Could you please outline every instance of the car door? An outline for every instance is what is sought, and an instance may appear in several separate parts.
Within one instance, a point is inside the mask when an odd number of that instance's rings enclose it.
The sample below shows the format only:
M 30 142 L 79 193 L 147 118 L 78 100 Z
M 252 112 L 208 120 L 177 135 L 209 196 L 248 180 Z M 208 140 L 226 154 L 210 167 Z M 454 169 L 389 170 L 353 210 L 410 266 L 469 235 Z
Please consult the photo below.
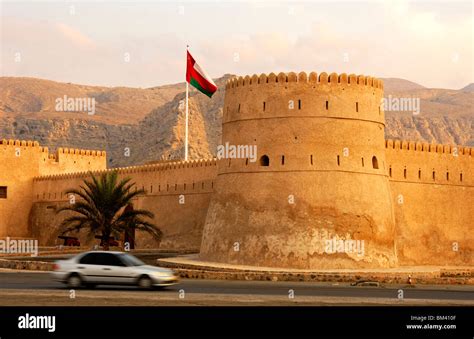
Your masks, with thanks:
M 104 283 L 115 284 L 128 284 L 133 283 L 133 273 L 131 269 L 125 265 L 125 263 L 121 260 L 117 254 L 111 253 L 100 253 L 99 260 L 101 272 L 101 278 Z
M 99 265 L 99 253 L 92 253 L 94 252 L 85 254 L 82 258 L 80 258 L 76 267 L 78 272 L 82 275 L 86 282 L 95 283 L 100 282 L 101 278 L 102 271 Z

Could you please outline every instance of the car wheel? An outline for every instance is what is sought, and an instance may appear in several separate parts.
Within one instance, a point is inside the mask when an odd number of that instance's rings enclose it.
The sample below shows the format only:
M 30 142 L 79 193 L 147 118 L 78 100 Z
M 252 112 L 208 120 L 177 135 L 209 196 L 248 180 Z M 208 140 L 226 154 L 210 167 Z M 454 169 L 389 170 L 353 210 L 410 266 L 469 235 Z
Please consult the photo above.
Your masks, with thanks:
M 147 276 L 143 276 L 138 280 L 138 284 L 139 288 L 144 289 L 150 289 L 152 286 L 152 280 Z
M 69 276 L 67 280 L 67 286 L 70 288 L 80 288 L 82 285 L 82 280 L 79 275 L 75 274 L 73 274 Z

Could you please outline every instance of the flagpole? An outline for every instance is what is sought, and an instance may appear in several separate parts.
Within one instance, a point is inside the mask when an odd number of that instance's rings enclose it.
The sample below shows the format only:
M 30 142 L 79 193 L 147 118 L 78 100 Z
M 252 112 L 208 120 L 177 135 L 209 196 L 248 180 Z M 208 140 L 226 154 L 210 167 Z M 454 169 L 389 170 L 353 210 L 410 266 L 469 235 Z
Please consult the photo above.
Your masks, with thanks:
M 186 80 L 186 101 L 185 106 L 186 104 L 185 111 L 185 161 L 188 161 L 188 99 L 189 85 L 187 79 Z M 189 47 L 187 44 L 187 52 Z

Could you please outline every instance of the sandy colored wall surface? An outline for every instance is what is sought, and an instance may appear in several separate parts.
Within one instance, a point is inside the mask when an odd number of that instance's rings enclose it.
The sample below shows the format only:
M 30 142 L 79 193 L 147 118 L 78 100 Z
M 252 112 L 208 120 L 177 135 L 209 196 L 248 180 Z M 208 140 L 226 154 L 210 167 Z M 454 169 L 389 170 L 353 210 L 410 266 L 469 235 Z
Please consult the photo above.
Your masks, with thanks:
M 397 228 L 397 235 L 396 239 L 398 258 L 401 265 L 474 265 L 474 167 L 473 150 L 467 147 L 435 145 L 387 140 L 386 144 L 387 156 L 387 163 L 389 167 L 391 189 Z
M 248 78 L 240 78 L 229 81 L 226 90 L 222 141 L 235 145 L 257 145 L 258 157 L 269 156 L 269 166 L 262 166 L 259 162 L 247 163 L 246 159 L 227 159 L 219 161 L 219 169 L 215 195 L 212 200 L 205 227 L 201 252 L 202 259 L 240 264 L 303 268 L 390 267 L 397 264 L 394 246 L 395 228 L 386 167 L 384 144 L 384 116 L 379 104 L 383 93 L 381 81 L 369 77 L 326 74 L 289 73 Z M 327 239 L 360 240 L 365 241 L 365 252 L 362 256 L 355 253 L 328 253 L 325 249 Z M 289 202 L 289 196 L 294 197 L 294 203 Z M 234 247 L 237 242 L 240 246 L 237 252 Z
M 134 202 L 134 208 L 151 210 L 155 215 L 153 222 L 163 231 L 164 236 L 160 245 L 163 248 L 190 249 L 199 250 L 204 222 L 213 188 L 217 168 L 215 160 L 183 162 L 134 167 L 130 167 L 118 170 L 120 178 L 131 177 L 138 188 L 143 188 L 147 191 L 146 195 L 138 197 Z M 40 177 L 34 180 L 34 193 L 36 198 L 30 217 L 32 228 L 32 234 L 40 239 L 41 244 L 50 245 L 55 244 L 57 237 L 61 231 L 58 227 L 64 216 L 55 213 L 56 208 L 60 205 L 68 203 L 68 197 L 64 193 L 67 189 L 78 187 L 88 175 L 83 173 L 69 175 Z M 150 247 L 157 247 L 157 243 L 149 236 L 145 234 L 137 234 L 137 246 L 141 248 Z M 80 237 L 83 243 L 95 243 L 98 241 L 87 242 L 84 233 Z
M 39 146 L 38 142 L 14 140 L 0 140 L 0 186 L 7 186 L 7 199 L 0 199 L 0 237 L 26 237 L 30 236 L 28 228 L 28 215 L 34 198 L 33 191 L 33 180 L 34 176 L 56 173 L 61 173 L 103 169 L 106 169 L 106 157 L 105 152 L 95 151 L 60 149 L 54 154 L 50 154 L 47 148 Z

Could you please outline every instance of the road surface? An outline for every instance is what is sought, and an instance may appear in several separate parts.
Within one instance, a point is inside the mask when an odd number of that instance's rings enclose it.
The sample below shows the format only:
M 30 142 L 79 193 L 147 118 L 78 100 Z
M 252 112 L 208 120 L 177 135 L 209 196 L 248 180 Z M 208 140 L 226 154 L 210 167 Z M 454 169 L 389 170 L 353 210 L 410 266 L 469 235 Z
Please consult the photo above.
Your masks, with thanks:
M 474 305 L 474 286 L 454 285 L 419 285 L 415 286 L 399 285 L 383 285 L 379 287 L 351 286 L 347 283 L 282 282 L 260 281 L 238 281 L 182 279 L 180 284 L 163 289 L 150 291 L 141 291 L 134 287 L 100 286 L 92 290 L 70 290 L 60 283 L 53 281 L 48 272 L 33 272 L 2 270 L 0 274 L 0 306 L 23 305 L 138 305 L 285 305 L 293 304 L 310 305 Z

